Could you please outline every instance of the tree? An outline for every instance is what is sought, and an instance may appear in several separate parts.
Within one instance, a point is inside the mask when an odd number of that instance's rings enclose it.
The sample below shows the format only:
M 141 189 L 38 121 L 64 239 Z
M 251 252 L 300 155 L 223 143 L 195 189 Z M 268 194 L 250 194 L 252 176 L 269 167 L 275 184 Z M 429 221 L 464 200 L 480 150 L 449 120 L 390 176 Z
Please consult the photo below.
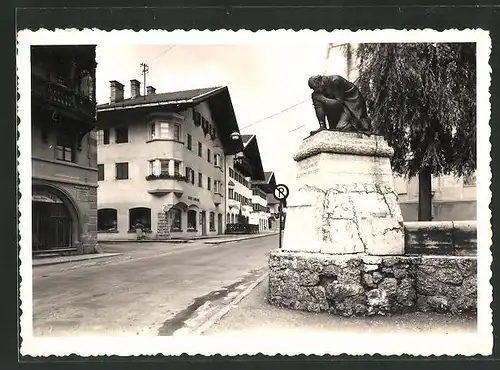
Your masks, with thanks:
M 452 174 L 456 176 L 468 176 L 476 169 L 476 51 L 474 43 L 442 43 L 438 44 L 420 43 L 418 44 L 360 44 L 354 53 L 358 63 L 359 76 L 356 83 L 367 102 L 367 107 L 375 128 L 382 134 L 394 150 L 392 166 L 395 173 L 411 178 L 418 175 L 419 181 L 419 221 L 431 220 L 431 206 L 432 198 L 431 175 Z

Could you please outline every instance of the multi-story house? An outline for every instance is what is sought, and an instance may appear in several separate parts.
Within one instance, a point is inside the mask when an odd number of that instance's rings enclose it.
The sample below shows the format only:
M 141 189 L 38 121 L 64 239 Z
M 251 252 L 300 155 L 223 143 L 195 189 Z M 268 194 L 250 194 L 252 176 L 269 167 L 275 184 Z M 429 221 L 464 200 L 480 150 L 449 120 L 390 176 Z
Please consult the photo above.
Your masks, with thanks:
M 252 215 L 254 211 L 253 196 L 251 183 L 255 179 L 263 181 L 265 177 L 262 165 L 259 149 L 254 135 L 242 135 L 241 138 L 243 145 L 243 151 L 227 159 L 229 177 L 228 182 L 228 223 L 242 223 L 255 224 L 254 220 Z
M 432 214 L 433 220 L 439 221 L 466 220 L 475 220 L 477 216 L 476 191 L 476 180 L 475 175 L 468 177 L 456 177 L 449 175 L 444 175 L 432 178 L 431 182 L 432 190 Z M 395 177 L 395 185 L 404 220 L 407 221 L 414 221 L 418 220 L 418 200 L 419 196 L 418 181 L 417 177 L 410 179 L 399 177 Z
M 242 152 L 243 147 L 227 86 L 157 94 L 154 88 L 148 85 L 146 95 L 141 95 L 140 81 L 130 80 L 130 98 L 124 99 L 124 85 L 116 81 L 111 81 L 110 102 L 98 106 L 98 147 L 99 181 L 98 203 L 99 209 L 99 236 L 100 240 L 121 239 L 136 239 L 136 229 L 145 230 L 145 238 L 167 239 L 173 237 L 188 237 L 221 234 L 225 232 L 227 201 L 225 191 L 228 181 L 226 157 Z
M 34 253 L 62 252 L 94 253 L 97 242 L 97 158 L 94 128 L 96 115 L 95 88 L 95 46 L 33 46 L 31 50 L 31 74 L 32 82 L 31 116 L 32 122 L 32 247 Z
M 257 176 L 257 170 L 254 176 L 251 177 L 250 186 L 252 195 L 251 200 L 251 207 L 249 219 L 249 224 L 258 225 L 258 231 L 264 231 L 269 230 L 269 222 L 270 214 L 267 202 L 267 193 L 275 190 L 269 185 L 268 181 L 272 179 L 274 182 L 274 176 L 270 176 L 270 173 L 266 173 L 262 171 L 262 164 L 256 135 L 243 135 L 242 137 L 244 148 L 244 156 L 249 159 L 249 164 L 258 165 L 260 170 Z

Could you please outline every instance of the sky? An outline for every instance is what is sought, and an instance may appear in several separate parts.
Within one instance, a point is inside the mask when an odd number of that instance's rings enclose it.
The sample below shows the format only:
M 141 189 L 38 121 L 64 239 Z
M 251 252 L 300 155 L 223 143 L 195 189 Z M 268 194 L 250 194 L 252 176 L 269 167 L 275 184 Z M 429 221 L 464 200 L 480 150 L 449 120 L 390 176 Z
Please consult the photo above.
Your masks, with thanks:
M 284 44 L 189 45 L 185 44 L 153 45 L 113 45 L 97 46 L 96 96 L 98 104 L 109 102 L 109 81 L 116 80 L 125 85 L 125 98 L 130 97 L 130 79 L 141 80 L 141 91 L 144 86 L 140 63 L 146 63 L 150 66 L 146 79 L 146 85 L 155 87 L 157 93 L 216 86 L 227 86 L 229 90 L 241 134 L 256 134 L 263 165 L 265 171 L 275 171 L 277 183 L 289 183 L 294 181 L 296 175 L 293 155 L 303 139 L 308 136 L 309 131 L 316 129 L 318 125 L 310 99 L 311 91 L 307 84 L 308 78 L 312 75 L 328 72 L 341 74 L 345 73 L 345 59 L 334 49 L 328 55 L 328 43 L 309 43 L 305 44 L 290 43 Z

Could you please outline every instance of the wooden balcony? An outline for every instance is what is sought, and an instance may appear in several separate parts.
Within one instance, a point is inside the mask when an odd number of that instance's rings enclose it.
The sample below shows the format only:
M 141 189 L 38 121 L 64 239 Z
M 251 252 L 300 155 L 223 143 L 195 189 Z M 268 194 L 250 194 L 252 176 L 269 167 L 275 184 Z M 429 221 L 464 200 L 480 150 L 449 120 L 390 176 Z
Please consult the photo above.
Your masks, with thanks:
M 94 121 L 96 114 L 96 103 L 89 98 L 76 93 L 68 87 L 55 82 L 50 82 L 43 78 L 33 73 L 32 78 L 32 94 L 34 98 L 37 98 L 44 102 L 48 102 L 58 108 L 62 108 L 80 116 L 85 120 L 90 120 Z
M 235 158 L 234 161 L 234 166 L 236 170 L 237 170 L 246 176 L 252 177 L 251 176 L 253 172 L 253 166 L 249 159 L 245 157 L 241 157 L 239 158 Z

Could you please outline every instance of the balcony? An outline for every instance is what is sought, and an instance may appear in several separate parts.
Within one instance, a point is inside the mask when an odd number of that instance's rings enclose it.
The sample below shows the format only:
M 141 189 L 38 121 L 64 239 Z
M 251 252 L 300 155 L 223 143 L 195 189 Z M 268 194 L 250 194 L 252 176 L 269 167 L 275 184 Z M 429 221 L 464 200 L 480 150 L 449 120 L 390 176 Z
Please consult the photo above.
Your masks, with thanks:
M 222 203 L 222 198 L 223 198 L 222 194 L 218 193 L 214 193 L 213 200 L 215 205 L 218 206 Z
M 158 196 L 162 196 L 173 192 L 176 196 L 180 197 L 184 193 L 186 184 L 186 179 L 184 176 L 178 175 L 171 176 L 167 175 L 149 175 L 145 177 L 149 184 L 148 193 Z
M 234 166 L 238 171 L 242 173 L 250 176 L 253 172 L 253 166 L 248 158 L 244 157 L 239 157 L 241 158 L 235 158 L 234 161 Z
M 240 202 L 239 202 L 236 200 L 232 199 L 228 199 L 228 206 L 230 209 L 235 208 L 239 210 L 240 208 Z

